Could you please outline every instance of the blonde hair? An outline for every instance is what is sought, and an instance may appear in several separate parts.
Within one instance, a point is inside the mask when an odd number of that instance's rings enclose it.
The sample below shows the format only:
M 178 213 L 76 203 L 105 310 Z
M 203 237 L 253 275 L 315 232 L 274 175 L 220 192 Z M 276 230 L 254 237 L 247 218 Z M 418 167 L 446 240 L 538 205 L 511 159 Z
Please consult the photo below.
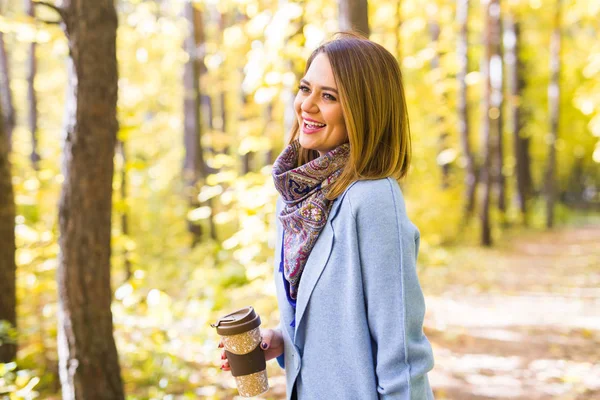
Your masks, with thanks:
M 337 86 L 350 146 L 350 157 L 345 169 L 328 192 L 326 197 L 331 200 L 337 198 L 353 181 L 391 177 L 399 179 L 406 175 L 411 159 L 411 143 L 408 113 L 400 68 L 395 58 L 382 46 L 354 33 L 339 33 L 331 40 L 325 43 L 313 51 L 306 64 L 305 73 L 317 55 L 323 52 L 328 57 Z M 301 148 L 298 161 L 300 166 L 320 156 L 315 150 Z M 298 139 L 300 131 L 298 121 L 295 120 L 289 136 L 291 142 Z

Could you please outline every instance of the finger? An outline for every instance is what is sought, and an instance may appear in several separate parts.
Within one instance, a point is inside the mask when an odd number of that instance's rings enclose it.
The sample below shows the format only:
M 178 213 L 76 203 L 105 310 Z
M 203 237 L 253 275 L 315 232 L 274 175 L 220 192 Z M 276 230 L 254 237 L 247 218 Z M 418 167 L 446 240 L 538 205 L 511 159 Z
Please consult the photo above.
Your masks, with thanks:
M 221 340 L 218 345 L 218 348 L 223 348 L 224 345 L 222 340 Z
M 228 361 L 224 361 L 221 365 L 221 369 L 226 370 L 230 370 L 230 366 Z
M 224 350 L 221 354 L 221 360 L 226 360 L 227 358 Z
M 270 329 L 264 329 L 266 330 L 261 330 L 262 338 L 261 348 L 264 350 L 268 349 L 270 347 L 273 336 L 273 331 Z

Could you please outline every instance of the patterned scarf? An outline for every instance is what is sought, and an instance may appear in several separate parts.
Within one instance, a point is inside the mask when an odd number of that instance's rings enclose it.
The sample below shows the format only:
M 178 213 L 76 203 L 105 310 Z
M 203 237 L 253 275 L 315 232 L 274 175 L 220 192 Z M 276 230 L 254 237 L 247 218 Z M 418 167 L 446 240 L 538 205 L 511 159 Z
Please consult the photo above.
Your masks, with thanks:
M 289 283 L 289 298 L 296 300 L 302 273 L 309 255 L 326 223 L 331 208 L 332 202 L 325 197 L 331 185 L 340 176 L 349 156 L 349 144 L 343 144 L 320 157 L 296 168 L 300 147 L 300 143 L 296 140 L 284 149 L 273 165 L 273 175 L 275 186 L 283 198 L 284 206 L 279 216 L 284 232 L 283 252 L 284 276 Z

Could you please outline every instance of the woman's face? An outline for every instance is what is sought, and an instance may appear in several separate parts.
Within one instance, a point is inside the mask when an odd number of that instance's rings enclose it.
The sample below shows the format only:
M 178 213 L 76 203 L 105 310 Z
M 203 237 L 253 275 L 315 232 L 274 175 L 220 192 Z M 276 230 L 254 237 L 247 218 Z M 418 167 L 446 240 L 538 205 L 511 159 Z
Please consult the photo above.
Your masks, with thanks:
M 340 145 L 348 141 L 348 137 L 338 93 L 330 63 L 325 53 L 320 53 L 314 59 L 304 77 L 300 82 L 299 90 L 294 102 L 295 110 L 300 128 L 299 142 L 302 148 L 316 150 L 321 156 Z

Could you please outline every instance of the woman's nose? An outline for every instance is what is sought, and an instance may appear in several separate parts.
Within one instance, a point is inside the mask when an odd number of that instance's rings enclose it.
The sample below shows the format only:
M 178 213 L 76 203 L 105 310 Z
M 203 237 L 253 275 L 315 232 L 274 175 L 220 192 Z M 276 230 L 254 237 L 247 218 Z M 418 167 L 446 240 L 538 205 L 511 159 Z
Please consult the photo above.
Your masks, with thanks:
M 301 105 L 301 109 L 306 112 L 313 113 L 319 110 L 315 102 L 312 93 L 310 96 L 306 97 L 303 101 Z

